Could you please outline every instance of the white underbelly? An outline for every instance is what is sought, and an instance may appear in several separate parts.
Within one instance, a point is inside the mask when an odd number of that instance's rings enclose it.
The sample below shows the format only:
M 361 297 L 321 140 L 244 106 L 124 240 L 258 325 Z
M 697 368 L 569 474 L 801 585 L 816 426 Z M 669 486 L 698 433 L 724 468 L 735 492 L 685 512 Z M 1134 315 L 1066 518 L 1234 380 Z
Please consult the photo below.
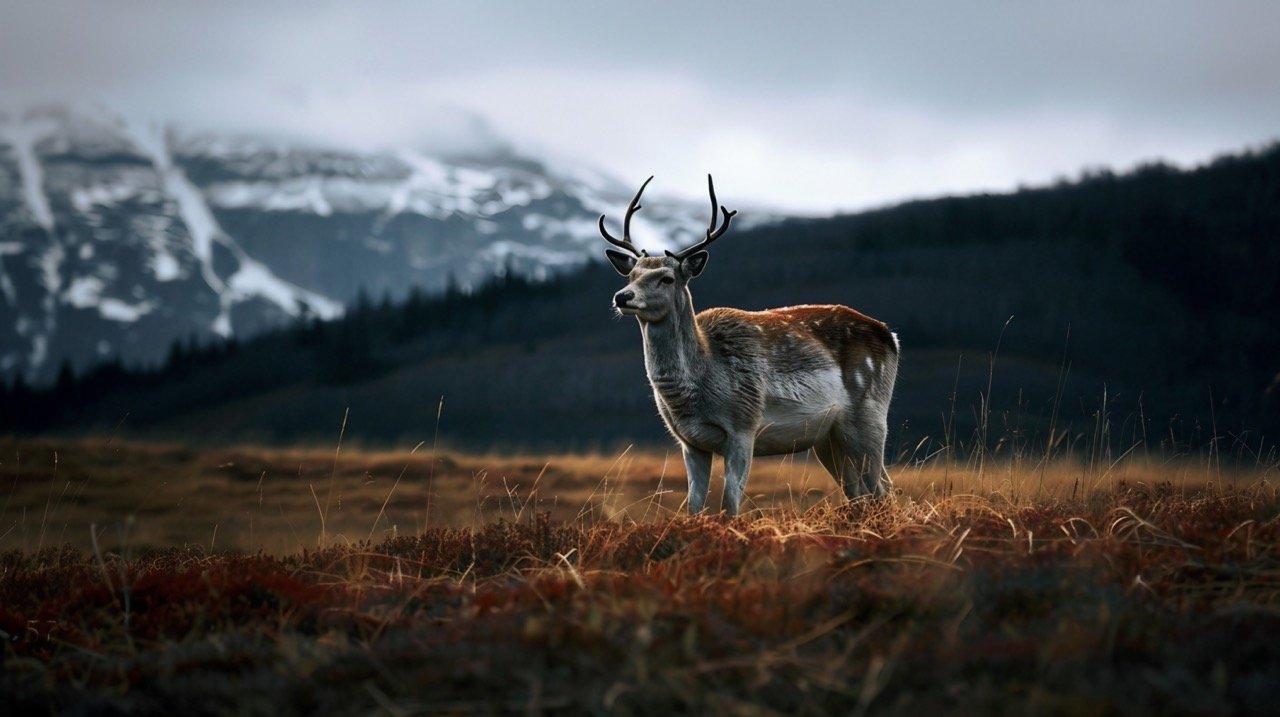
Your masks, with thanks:
M 765 455 L 789 453 L 809 448 L 819 439 L 827 435 L 831 427 L 849 405 L 849 398 L 838 368 L 832 367 L 819 371 L 801 374 L 786 374 L 773 376 L 766 387 L 766 396 L 763 420 L 757 434 L 755 449 L 756 455 Z

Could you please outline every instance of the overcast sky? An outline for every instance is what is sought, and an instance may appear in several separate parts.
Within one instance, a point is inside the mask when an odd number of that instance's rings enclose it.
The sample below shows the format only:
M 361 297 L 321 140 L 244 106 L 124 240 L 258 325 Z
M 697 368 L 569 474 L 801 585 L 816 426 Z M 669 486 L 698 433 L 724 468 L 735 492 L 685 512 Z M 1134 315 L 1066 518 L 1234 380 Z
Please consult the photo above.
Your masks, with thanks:
M 760 203 L 807 213 L 849 210 L 911 198 L 1041 184 L 1098 164 L 1122 169 L 1155 157 L 1186 165 L 1280 137 L 1280 2 L 839 2 L 431 2 L 77 2 L 0 0 L 0 102 L 11 104 L 63 98 L 206 128 L 282 132 L 363 148 L 412 142 L 430 146 L 466 142 L 474 131 L 465 113 L 478 113 L 496 133 L 522 145 L 591 163 L 632 184 L 656 173 L 656 190 L 703 198 L 706 172 L 714 172 L 723 202 Z

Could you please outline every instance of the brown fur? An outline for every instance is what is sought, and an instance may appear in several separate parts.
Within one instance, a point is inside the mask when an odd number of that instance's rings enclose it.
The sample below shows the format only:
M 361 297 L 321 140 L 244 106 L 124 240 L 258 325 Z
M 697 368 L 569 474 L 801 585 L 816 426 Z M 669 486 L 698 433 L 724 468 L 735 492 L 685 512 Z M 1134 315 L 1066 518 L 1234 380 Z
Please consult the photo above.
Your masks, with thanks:
M 661 417 L 683 449 L 689 480 L 689 510 L 701 511 L 707 490 L 712 453 L 726 456 L 726 509 L 735 514 L 739 509 L 752 456 L 791 453 L 811 448 L 849 497 L 886 494 L 890 480 L 882 464 L 887 417 L 898 361 L 897 340 L 885 324 L 841 305 L 797 306 L 754 312 L 721 307 L 694 314 L 688 283 L 697 273 L 675 257 L 643 257 L 636 260 L 627 275 L 631 282 L 619 293 L 620 311 L 638 317 L 643 337 L 647 371 Z

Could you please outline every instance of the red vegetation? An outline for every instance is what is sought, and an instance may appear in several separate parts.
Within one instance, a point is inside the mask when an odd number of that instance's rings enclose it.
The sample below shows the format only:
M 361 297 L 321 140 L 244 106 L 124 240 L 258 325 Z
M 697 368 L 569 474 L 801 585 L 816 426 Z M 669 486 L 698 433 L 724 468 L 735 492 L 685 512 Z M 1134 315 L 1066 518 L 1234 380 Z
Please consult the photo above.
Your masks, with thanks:
M 905 499 L 734 519 L 681 517 L 658 523 L 555 523 L 545 516 L 469 529 L 432 529 L 423 534 L 281 558 L 172 549 L 129 557 L 61 549 L 0 554 L 0 627 L 4 642 L 0 688 L 17 711 L 57 711 L 354 713 L 378 710 L 413 712 L 581 711 L 655 714 L 753 711 L 795 714 L 1056 712 L 1060 711 L 1270 713 L 1280 669 L 1280 492 L 1263 484 L 1247 490 L 1185 492 L 1129 486 L 1083 499 L 1009 508 L 996 499 L 957 496 L 935 503 Z

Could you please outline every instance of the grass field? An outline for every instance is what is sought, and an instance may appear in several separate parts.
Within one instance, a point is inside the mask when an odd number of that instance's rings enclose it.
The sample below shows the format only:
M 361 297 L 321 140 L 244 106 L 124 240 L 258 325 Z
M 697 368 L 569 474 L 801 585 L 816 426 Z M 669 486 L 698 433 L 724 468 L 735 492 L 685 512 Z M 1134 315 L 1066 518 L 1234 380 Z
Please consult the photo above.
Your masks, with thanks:
M 1131 453 L 1109 460 L 949 460 L 943 455 L 896 466 L 894 497 L 846 505 L 820 466 L 802 457 L 757 462 L 749 489 L 751 513 L 735 519 L 681 515 L 684 481 L 678 455 L 626 450 L 610 456 L 473 457 L 420 446 L 400 451 L 241 448 L 213 450 L 109 441 L 0 440 L 0 479 L 8 483 L 0 516 L 0 635 L 4 642 L 0 689 L 17 712 L 350 714 L 589 713 L 883 714 L 1275 713 L 1280 659 L 1280 504 L 1276 463 L 1260 460 L 1230 469 L 1215 455 L 1164 460 Z

